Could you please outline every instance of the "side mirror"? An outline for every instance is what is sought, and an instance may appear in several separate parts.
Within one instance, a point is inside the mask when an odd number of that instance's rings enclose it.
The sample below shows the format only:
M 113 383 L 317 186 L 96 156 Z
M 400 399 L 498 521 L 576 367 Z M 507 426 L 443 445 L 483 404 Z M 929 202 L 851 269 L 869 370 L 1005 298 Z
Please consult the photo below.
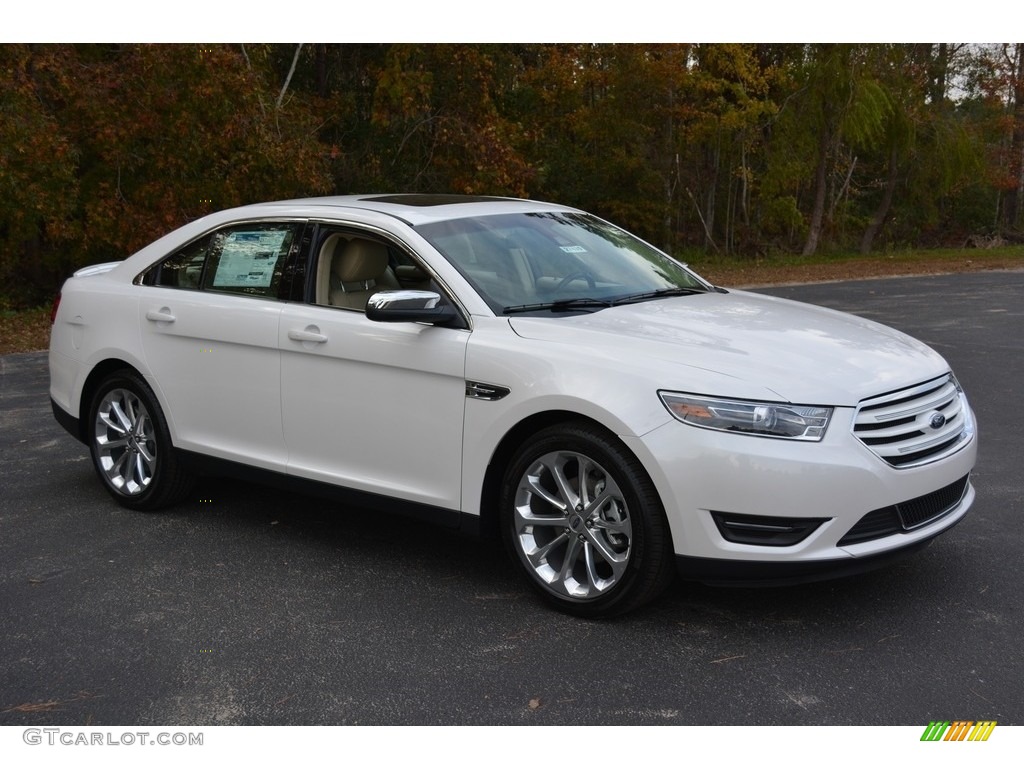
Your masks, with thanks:
M 443 303 L 440 295 L 432 291 L 410 290 L 386 290 L 371 295 L 366 305 L 365 314 L 371 320 L 379 322 L 416 322 L 442 325 L 459 320 L 459 314 L 451 304 Z

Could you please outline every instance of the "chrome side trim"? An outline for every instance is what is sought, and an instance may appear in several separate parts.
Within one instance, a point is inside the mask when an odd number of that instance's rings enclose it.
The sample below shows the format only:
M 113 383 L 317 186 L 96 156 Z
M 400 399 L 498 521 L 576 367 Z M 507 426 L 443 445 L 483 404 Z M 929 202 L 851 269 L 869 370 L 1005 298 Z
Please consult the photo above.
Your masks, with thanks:
M 467 398 L 489 401 L 496 401 L 505 397 L 510 393 L 510 389 L 502 386 L 482 383 L 467 380 L 465 392 Z

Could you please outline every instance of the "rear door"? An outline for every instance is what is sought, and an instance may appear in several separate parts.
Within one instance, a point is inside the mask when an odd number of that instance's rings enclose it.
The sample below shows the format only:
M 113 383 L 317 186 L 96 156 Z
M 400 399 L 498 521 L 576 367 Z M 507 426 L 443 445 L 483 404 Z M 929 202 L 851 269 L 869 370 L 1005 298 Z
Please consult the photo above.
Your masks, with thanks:
M 143 278 L 147 287 L 140 303 L 140 328 L 148 367 L 165 402 L 178 447 L 283 472 L 286 462 L 280 407 L 280 352 L 278 348 L 278 327 L 283 304 L 279 299 L 287 263 L 297 258 L 304 223 L 289 221 L 232 225 L 197 240 L 172 255 Z

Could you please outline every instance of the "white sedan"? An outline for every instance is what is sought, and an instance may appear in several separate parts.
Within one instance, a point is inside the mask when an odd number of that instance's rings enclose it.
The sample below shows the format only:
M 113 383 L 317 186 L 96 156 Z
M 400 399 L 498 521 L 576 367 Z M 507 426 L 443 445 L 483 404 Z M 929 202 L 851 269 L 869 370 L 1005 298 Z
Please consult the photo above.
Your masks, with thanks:
M 964 518 L 975 496 L 969 479 L 978 449 L 972 412 L 948 365 L 935 351 L 899 332 L 857 317 L 774 298 L 713 287 L 682 264 L 612 224 L 573 208 L 531 201 L 439 195 L 378 195 L 273 202 L 224 211 L 189 223 L 122 261 L 81 269 L 61 289 L 50 346 L 51 397 L 56 420 L 89 447 L 98 477 L 116 501 L 131 509 L 154 510 L 185 500 L 198 474 L 240 475 L 386 512 L 416 515 L 464 531 L 501 536 L 531 585 L 557 607 L 584 616 L 618 615 L 657 596 L 677 573 L 707 582 L 780 583 L 859 572 L 920 547 Z

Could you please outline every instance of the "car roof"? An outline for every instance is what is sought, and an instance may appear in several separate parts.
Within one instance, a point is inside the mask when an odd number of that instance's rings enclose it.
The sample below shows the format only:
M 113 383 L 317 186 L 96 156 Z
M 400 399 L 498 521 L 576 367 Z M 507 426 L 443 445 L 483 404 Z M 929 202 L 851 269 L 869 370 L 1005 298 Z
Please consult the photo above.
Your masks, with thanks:
M 398 193 L 336 196 L 300 199 L 258 204 L 261 209 L 278 207 L 316 209 L 323 209 L 324 215 L 342 212 L 337 209 L 354 208 L 386 214 L 401 220 L 412 226 L 433 222 L 476 216 L 507 213 L 573 211 L 578 209 L 544 202 L 511 198 L 444 194 Z

